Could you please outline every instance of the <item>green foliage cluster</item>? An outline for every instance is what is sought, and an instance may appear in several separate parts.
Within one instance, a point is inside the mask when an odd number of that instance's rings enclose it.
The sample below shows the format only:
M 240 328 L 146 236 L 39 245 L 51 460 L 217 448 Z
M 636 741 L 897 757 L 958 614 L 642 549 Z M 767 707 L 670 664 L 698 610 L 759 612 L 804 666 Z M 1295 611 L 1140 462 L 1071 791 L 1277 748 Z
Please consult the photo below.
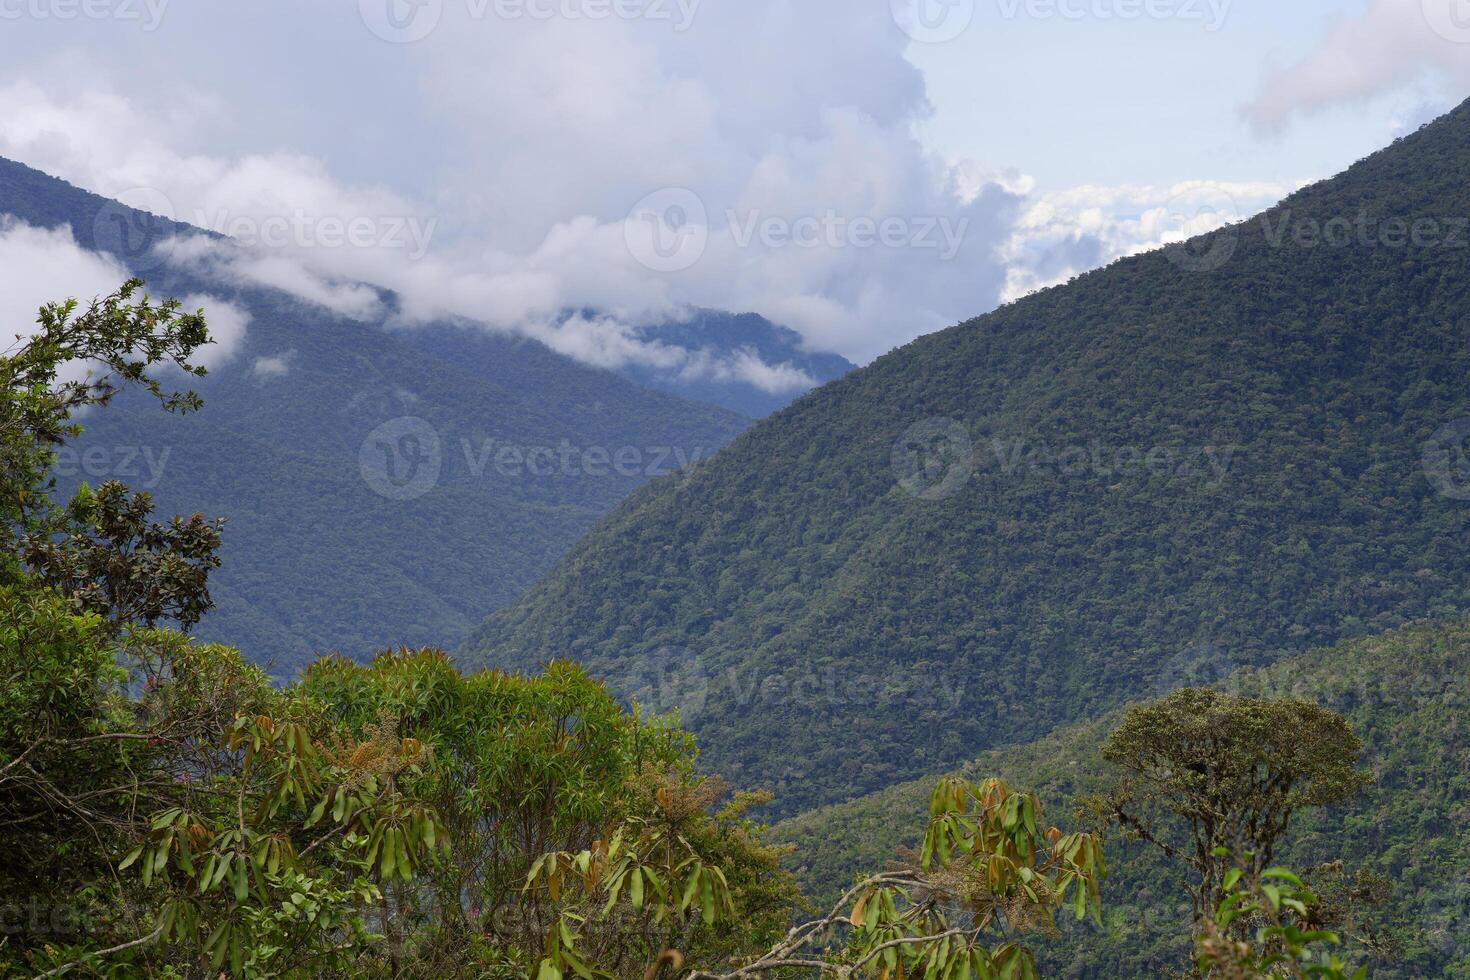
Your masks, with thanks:
M 694 774 L 694 742 L 663 719 L 644 720 L 626 712 L 603 688 L 572 663 L 556 662 L 534 677 L 485 672 L 463 675 L 441 651 L 401 651 L 381 655 L 365 666 L 334 657 L 308 667 L 298 689 L 353 730 L 389 719 L 396 729 L 435 749 L 415 792 L 433 806 L 454 845 L 453 852 L 421 876 L 422 889 L 389 898 L 405 904 L 392 914 L 416 960 L 456 976 L 484 948 L 530 972 L 560 916 L 584 914 L 565 908 L 560 896 L 527 889 L 528 875 L 563 868 L 565 856 L 600 846 L 604 855 L 614 839 L 640 840 L 650 827 L 674 827 L 695 866 L 716 868 L 728 896 L 739 896 L 741 925 L 710 921 L 679 937 L 679 949 L 692 961 L 731 954 L 754 938 L 768 939 L 783 929 L 797 896 L 791 881 L 779 868 L 779 853 L 760 843 L 761 827 L 743 816 L 755 798 L 739 794 L 717 809 L 724 783 Z M 636 933 L 621 919 L 615 927 L 584 925 L 582 948 L 592 947 L 615 961 L 623 971 L 651 961 L 669 939 L 654 929 Z
M 1193 243 L 1191 254 L 1218 249 L 1224 263 L 1206 269 L 1169 251 L 1136 256 L 905 346 L 758 424 L 685 480 L 652 485 L 636 493 L 514 606 L 493 614 L 464 649 L 467 660 L 512 668 L 570 656 L 601 676 L 617 676 L 622 661 L 668 647 L 688 651 L 710 683 L 691 724 L 710 766 L 735 780 L 771 786 L 787 814 L 960 764 L 979 748 L 1026 741 L 1150 693 L 1217 680 L 1220 661 L 1259 666 L 1305 649 L 1470 609 L 1470 543 L 1458 469 L 1426 467 L 1426 445 L 1470 412 L 1470 250 L 1453 241 L 1304 241 L 1291 230 L 1340 219 L 1374 229 L 1470 214 L 1465 174 L 1470 104 L 1332 179 L 1303 189 L 1266 214 Z M 919 453 L 918 485 L 894 462 Z
M 1362 746 L 1343 716 L 1308 700 L 1239 698 L 1215 690 L 1190 688 L 1130 711 L 1103 746 L 1103 758 L 1126 774 L 1108 794 L 1083 799 L 1084 807 L 1122 830 L 1129 838 L 1149 842 L 1174 861 L 1183 861 L 1197 877 L 1193 914 L 1204 918 L 1223 900 L 1227 878 L 1237 873 L 1231 862 L 1241 863 L 1253 878 L 1266 873 L 1293 820 L 1302 810 L 1350 801 L 1371 780 L 1355 766 Z M 1180 833 L 1170 834 L 1169 823 L 1179 824 Z
M 1465 712 L 1470 705 L 1470 621 L 1417 624 L 1386 634 L 1307 652 L 1264 669 L 1243 671 L 1220 682 L 1224 690 L 1241 697 L 1308 700 L 1341 713 L 1362 743 L 1361 764 L 1373 781 L 1349 801 L 1295 815 L 1274 859 L 1297 869 L 1311 869 L 1307 883 L 1333 910 L 1353 960 L 1369 964 L 1376 978 L 1470 977 L 1470 895 L 1464 872 L 1470 865 L 1470 750 Z M 1049 946 L 1042 962 L 1049 975 L 1094 978 L 1159 977 L 1188 966 L 1193 881 L 1183 878 L 1188 863 L 1171 861 L 1150 844 L 1110 839 L 1103 926 L 1069 931 L 1064 941 Z M 901 783 L 865 797 L 815 810 L 774 825 L 772 839 L 794 848 L 788 863 L 807 890 L 821 901 L 837 894 L 859 873 L 921 844 L 913 824 L 925 811 L 933 778 Z M 1061 729 L 1033 742 L 986 750 L 962 768 L 961 775 L 992 773 L 1034 788 L 1049 807 L 1069 807 L 1087 796 L 1112 792 L 1122 769 L 1103 759 L 1103 748 L 1127 715 L 1119 711 Z
M 1223 877 L 1223 893 L 1214 917 L 1203 919 L 1203 928 L 1196 939 L 1195 962 L 1206 976 L 1239 977 L 1322 978 L 1326 980 L 1367 980 L 1367 966 L 1351 971 L 1330 948 L 1342 942 L 1337 933 L 1312 926 L 1311 919 L 1321 903 L 1300 877 L 1286 868 L 1272 867 L 1256 872 L 1233 868 Z M 1243 939 L 1237 937 L 1254 925 L 1253 935 Z M 1217 856 L 1229 856 L 1223 848 Z
M 390 653 L 367 667 L 323 660 L 300 683 L 277 689 L 234 651 L 159 630 L 133 630 L 119 648 L 102 620 L 40 586 L 0 588 L 0 673 L 7 696 L 0 711 L 0 820 L 8 844 L 0 855 L 0 888 L 6 897 L 0 973 L 24 975 L 188 976 L 222 972 L 238 977 L 393 976 L 523 976 L 535 969 L 550 928 L 566 910 L 528 886 L 528 873 L 546 861 L 545 851 L 636 834 L 678 809 L 678 837 L 706 879 L 720 880 L 723 913 L 684 924 L 676 939 L 689 964 L 711 966 L 775 940 L 798 904 L 794 886 L 737 801 L 713 811 L 719 783 L 693 776 L 688 736 L 633 717 L 575 667 L 561 664 L 537 679 L 460 674 L 437 651 Z M 619 918 L 602 924 L 592 963 L 612 977 L 638 976 L 663 947 Z
M 694 970 L 687 980 L 733 980 L 739 976 L 797 975 L 812 971 L 836 977 L 926 977 L 942 980 L 1039 980 L 1033 940 L 1055 936 L 1058 911 L 1069 907 L 1078 920 L 1101 912 L 1099 883 L 1106 873 L 1099 837 L 1086 833 L 1067 834 L 1043 823 L 1040 800 L 993 778 L 975 783 L 950 777 L 934 786 L 922 857 L 863 879 L 846 890 L 828 915 L 805 919 L 792 927 L 781 941 L 725 973 Z

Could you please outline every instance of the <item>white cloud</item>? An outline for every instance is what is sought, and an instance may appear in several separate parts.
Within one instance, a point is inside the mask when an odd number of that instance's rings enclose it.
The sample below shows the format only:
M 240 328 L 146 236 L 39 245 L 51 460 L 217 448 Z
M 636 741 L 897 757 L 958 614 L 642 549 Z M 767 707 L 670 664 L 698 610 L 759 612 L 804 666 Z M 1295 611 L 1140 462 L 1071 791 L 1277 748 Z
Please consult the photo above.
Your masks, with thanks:
M 741 381 L 767 393 L 782 394 L 807 390 L 815 386 L 817 380 L 803 370 L 789 363 L 773 365 L 763 361 L 756 351 L 745 349 L 736 352 L 728 358 L 715 362 L 710 368 L 711 376 L 718 380 L 732 380 Z
M 119 33 L 116 48 L 88 50 L 98 67 L 83 80 L 40 87 L 37 67 L 0 69 L 0 155 L 12 156 L 105 194 L 163 198 L 173 217 L 233 236 L 251 247 L 232 251 L 196 239 L 172 244 L 172 255 L 229 282 L 271 285 L 348 317 L 413 324 L 451 316 L 530 336 L 588 364 L 648 364 L 676 374 L 743 378 L 758 386 L 798 386 L 801 372 L 740 353 L 722 358 L 648 342 L 633 328 L 698 308 L 751 310 L 797 330 L 812 350 L 835 351 L 861 362 L 918 336 L 992 309 L 997 302 L 1167 239 L 1173 188 L 1086 188 L 1040 195 L 1027 175 L 934 156 L 914 136 L 929 111 L 922 74 L 907 59 L 907 40 L 886 15 L 854 16 L 849 0 L 706 0 L 687 32 L 656 21 L 472 18 L 479 5 L 446 4 L 438 29 L 417 44 L 386 45 L 347 13 L 289 0 L 257 0 L 247 22 L 221 11 L 163 25 L 181 58 L 197 59 L 187 33 L 226 23 L 243 38 L 266 38 L 255 85 L 195 67 L 189 89 L 134 68 L 147 40 Z M 663 188 L 686 188 L 706 217 L 707 240 L 697 259 L 669 272 L 643 265 L 629 244 L 630 208 Z M 312 68 L 321 50 L 333 50 L 346 80 L 323 86 Z M 285 113 L 268 90 L 292 87 L 310 101 Z M 1246 213 L 1279 192 L 1246 187 L 1240 203 Z M 393 310 L 362 282 L 390 289 L 400 298 Z M 598 310 L 600 317 L 567 317 L 566 310 Z M 874 234 L 897 221 L 896 235 Z
M 1004 300 L 1011 300 L 1041 288 L 1063 283 L 1076 275 L 1120 258 L 1188 239 L 1263 211 L 1300 186 L 1265 182 L 1189 181 L 1166 187 L 1140 186 L 1086 186 L 1032 197 L 1001 252 L 1008 267 Z
M 220 298 L 205 294 L 193 294 L 181 299 L 183 309 L 191 312 L 203 309 L 212 343 L 200 349 L 193 359 L 195 363 L 210 370 L 214 370 L 231 360 L 239 350 L 247 331 L 250 320 L 248 312 L 238 306 Z
M 1459 96 L 1470 82 L 1470 28 L 1457 17 L 1462 0 L 1370 0 L 1362 13 L 1333 17 L 1323 38 L 1307 55 L 1291 63 L 1271 68 L 1262 80 L 1257 96 L 1243 109 L 1247 119 L 1257 131 L 1277 132 L 1296 118 L 1336 107 L 1359 105 L 1384 94 L 1422 83 L 1447 85 L 1446 98 Z M 1444 100 L 1435 102 L 1441 112 L 1446 106 Z
M 91 87 L 37 85 L 37 75 L 0 71 L 0 152 L 110 196 L 147 187 L 169 201 L 173 217 L 250 241 L 272 239 L 269 253 L 288 262 L 234 260 L 229 272 L 295 292 L 351 316 L 371 316 L 369 296 L 322 286 L 362 280 L 396 290 L 408 320 L 453 314 L 535 334 L 566 309 L 599 309 L 628 322 L 650 322 L 687 306 L 752 309 L 793 325 L 813 347 L 864 358 L 993 305 L 1004 277 L 992 253 L 1014 198 L 996 184 L 962 185 L 955 167 L 926 153 L 911 126 L 928 111 L 921 74 L 905 59 L 906 40 L 887 16 L 853 17 L 845 0 L 702 3 L 689 31 L 654 21 L 472 18 L 467 5 L 447 4 L 440 28 L 419 44 L 387 49 L 360 24 L 325 19 L 282 0 L 261 0 L 261 15 L 293 26 L 273 65 L 287 77 L 306 68 L 282 52 L 307 44 L 361 58 L 359 98 L 348 115 L 325 116 L 340 141 L 361 125 L 416 132 L 414 170 L 353 160 L 368 180 L 334 177 L 325 155 L 267 148 L 283 145 L 266 121 L 282 117 L 224 78 L 182 93 L 125 70 L 124 52 L 145 43 L 128 35 L 97 61 L 117 60 L 114 84 L 100 66 Z M 709 248 L 694 267 L 669 275 L 642 266 L 627 248 L 624 225 L 633 203 L 662 187 L 686 187 L 700 195 L 715 225 Z M 848 220 L 944 221 L 966 233 L 945 252 L 926 247 L 735 244 L 729 226 L 754 214 L 792 224 L 830 213 Z M 322 226 L 369 220 L 378 236 L 361 247 L 323 245 Z M 225 115 L 238 124 L 228 137 L 205 138 Z M 253 135 L 253 144 L 233 153 L 223 147 Z M 332 97 L 319 86 L 304 85 L 317 100 Z
M 769 364 L 753 349 L 742 349 L 727 353 L 698 348 L 691 349 L 641 338 L 639 329 L 614 317 L 575 314 L 552 321 L 524 321 L 521 329 L 558 352 L 593 366 L 615 369 L 630 365 L 657 369 L 667 376 L 684 381 L 710 380 L 743 382 L 767 393 L 783 394 L 808 390 L 816 385 L 816 379 L 790 363 Z
M 381 316 L 383 311 L 379 295 L 373 288 L 358 282 L 333 282 L 314 272 L 303 262 L 293 257 L 256 248 L 247 248 L 200 235 L 168 239 L 157 246 L 167 261 L 177 266 L 228 283 L 271 287 L 348 318 L 364 321 Z
M 280 377 L 289 373 L 291 369 L 291 363 L 296 353 L 292 350 L 278 355 L 256 358 L 251 369 L 252 373 L 257 377 L 264 379 Z
M 5 348 L 18 336 L 29 336 L 36 330 L 38 310 L 45 304 L 75 298 L 83 308 L 90 300 L 111 294 L 130 277 L 128 273 L 109 258 L 87 251 L 76 244 L 69 229 L 39 229 L 0 215 L 0 274 L 5 285 L 0 291 L 0 333 Z
M 47 303 L 75 299 L 83 310 L 91 301 L 114 293 L 131 275 L 111 258 L 79 247 L 68 228 L 40 229 L 12 219 L 0 218 L 0 268 L 3 272 L 4 288 L 0 290 L 0 323 L 4 323 L 4 341 L 0 348 L 8 347 L 11 338 L 34 334 L 39 308 Z M 190 312 L 204 308 L 213 343 L 196 352 L 193 362 L 214 370 L 239 352 L 249 321 L 248 313 L 233 304 L 207 294 L 195 294 L 180 299 L 183 309 Z M 87 371 L 86 365 L 74 364 L 62 370 L 64 379 L 80 379 Z

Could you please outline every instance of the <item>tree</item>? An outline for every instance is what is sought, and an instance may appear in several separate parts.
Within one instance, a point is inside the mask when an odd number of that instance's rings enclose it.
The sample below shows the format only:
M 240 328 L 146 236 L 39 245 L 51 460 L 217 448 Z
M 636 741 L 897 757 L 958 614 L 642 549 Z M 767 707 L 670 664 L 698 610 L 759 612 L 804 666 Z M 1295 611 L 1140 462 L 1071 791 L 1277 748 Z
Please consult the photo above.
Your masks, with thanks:
M 172 873 L 158 916 L 158 931 L 182 962 L 207 962 L 212 971 L 228 964 L 234 975 L 305 975 L 327 966 L 345 966 L 369 937 L 362 911 L 381 901 L 383 889 L 398 881 L 407 882 L 450 843 L 435 810 L 400 789 L 400 780 L 412 780 L 431 751 L 417 740 L 399 737 L 389 721 L 358 737 L 313 725 L 296 699 L 281 699 L 286 717 L 239 716 L 224 741 L 224 756 L 207 785 L 183 780 L 175 802 L 152 816 L 148 836 L 121 861 L 120 870 L 137 864 L 143 886 Z
M 639 972 L 664 946 L 675 942 L 691 964 L 751 952 L 781 935 L 800 899 L 791 875 L 780 868 L 779 852 L 760 843 L 761 827 L 745 814 L 768 795 L 726 792 L 722 780 L 693 774 L 694 743 L 667 720 L 628 713 L 599 682 L 571 662 L 555 661 L 534 677 L 487 671 L 461 673 L 441 650 L 397 651 L 380 655 L 366 665 L 329 657 L 308 668 L 299 687 L 351 731 L 380 717 L 393 718 L 401 731 L 435 747 L 413 792 L 434 805 L 454 841 L 453 853 L 424 871 L 421 889 L 384 897 L 399 931 L 386 931 L 384 949 L 413 943 L 412 955 L 448 975 L 494 959 L 511 975 L 535 972 L 559 923 L 577 931 L 581 954 L 615 969 Z M 606 920 L 565 877 L 566 865 L 584 853 L 600 867 L 625 861 L 621 874 L 650 873 L 662 882 L 683 859 L 693 857 L 711 870 L 710 887 L 721 881 L 743 913 L 708 923 L 679 918 L 688 931 L 670 933 L 670 916 L 655 920 L 652 884 L 646 905 Z M 525 887 L 534 868 L 538 883 Z
M 206 372 L 189 360 L 200 347 L 210 342 L 203 312 L 184 313 L 176 300 L 155 305 L 146 294 L 133 301 L 144 284 L 135 278 L 79 313 L 75 299 L 41 307 L 35 332 L 17 337 L 17 345 L 0 357 L 0 536 L 5 537 L 0 578 L 14 580 L 23 562 L 86 611 L 98 612 L 116 626 L 133 621 L 149 624 L 171 615 L 188 627 L 211 606 L 206 582 L 209 571 L 218 566 L 219 523 L 196 515 L 164 526 L 147 522 L 152 506 L 146 493 L 130 499 L 121 484 L 109 484 L 96 494 L 84 486 L 66 509 L 58 509 L 50 497 L 55 482 L 47 477 L 57 447 L 80 432 L 75 416 L 89 408 L 106 405 L 126 386 L 140 388 L 158 399 L 167 411 L 188 412 L 203 404 L 193 391 L 166 391 L 160 369 L 178 369 L 191 378 Z
M 1339 935 L 1312 923 L 1320 901 L 1298 876 L 1285 868 L 1269 868 L 1258 873 L 1232 867 L 1222 882 L 1223 897 L 1213 917 L 1205 918 L 1196 940 L 1196 966 L 1208 976 L 1237 980 L 1316 977 L 1325 980 L 1363 980 L 1368 976 L 1366 966 L 1352 972 L 1330 948 L 1340 944 Z M 1239 938 L 1244 926 L 1254 926 L 1250 939 Z M 1224 859 L 1230 856 L 1223 851 L 1218 856 Z
M 175 299 L 155 305 L 145 293 L 136 303 L 132 298 L 144 287 L 141 279 L 130 279 L 110 296 L 92 301 L 83 313 L 74 299 L 41 307 L 35 331 L 17 336 L 15 346 L 0 357 L 0 514 L 12 535 L 23 516 L 46 510 L 43 498 L 52 450 L 81 431 L 74 418 L 88 407 L 107 405 L 124 386 L 136 386 L 157 397 L 167 411 L 188 412 L 203 404 L 193 391 L 166 391 L 155 369 L 165 366 L 177 368 L 189 376 L 204 376 L 205 369 L 189 361 L 195 352 L 210 341 L 203 311 L 185 313 Z
M 1240 698 L 1207 689 L 1185 689 L 1162 700 L 1130 710 L 1104 746 L 1103 755 L 1127 773 L 1108 794 L 1086 799 L 1083 806 L 1122 828 L 1127 836 L 1147 841 L 1190 868 L 1194 877 L 1192 896 L 1196 920 L 1206 918 L 1224 897 L 1225 879 L 1235 861 L 1254 879 L 1268 869 L 1296 811 L 1349 800 L 1369 781 L 1354 765 L 1362 745 L 1340 714 L 1306 701 Z
M 107 871 L 108 855 L 91 848 L 76 850 L 74 843 L 92 836 L 110 844 L 117 840 L 112 829 L 115 815 L 105 790 L 117 780 L 125 780 L 126 734 L 113 725 L 117 717 L 116 695 L 126 676 L 116 663 L 104 623 L 94 614 L 77 614 L 63 598 L 48 591 L 0 584 L 0 801 L 0 828 L 13 836 L 0 854 L 0 892 L 23 903 L 50 893 L 60 883 Z M 11 946 L 25 943 L 26 930 L 11 939 Z
M 175 620 L 186 630 L 194 627 L 213 604 L 208 587 L 208 575 L 221 564 L 218 556 L 223 520 L 209 520 L 197 512 L 186 519 L 175 516 L 168 524 L 151 523 L 152 501 L 146 491 L 131 495 L 124 484 L 111 480 L 94 492 L 83 484 L 54 525 L 66 529 L 64 534 L 30 533 L 22 543 L 22 559 L 40 581 L 72 599 L 83 610 L 102 615 L 116 630 L 131 622 L 152 626 L 165 617 Z
M 955 777 L 939 781 L 931 797 L 929 824 L 916 865 L 867 877 L 849 889 L 827 915 L 799 924 L 767 952 L 727 969 L 694 971 L 689 980 L 733 980 L 785 970 L 813 970 L 843 978 L 855 976 L 953 978 L 1033 980 L 1039 976 L 1033 951 L 1018 937 L 1024 934 L 1056 935 L 1055 917 L 1062 908 L 1070 908 L 1078 919 L 1101 914 L 1100 880 L 1106 873 L 1100 837 L 1085 833 L 1066 834 L 1043 823 L 1040 801 L 993 778 L 977 784 Z M 996 934 L 1003 941 L 987 946 L 987 937 Z

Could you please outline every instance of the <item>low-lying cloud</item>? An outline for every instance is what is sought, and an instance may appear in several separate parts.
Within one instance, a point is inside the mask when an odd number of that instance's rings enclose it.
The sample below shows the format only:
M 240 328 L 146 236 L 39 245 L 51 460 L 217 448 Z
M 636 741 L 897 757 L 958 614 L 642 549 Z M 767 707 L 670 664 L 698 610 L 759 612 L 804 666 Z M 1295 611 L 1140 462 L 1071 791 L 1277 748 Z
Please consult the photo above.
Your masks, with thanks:
M 261 0 L 169 17 L 151 34 L 99 23 L 110 43 L 38 53 L 21 47 L 0 75 L 0 152 L 96 191 L 235 239 L 181 238 L 165 255 L 223 283 L 268 285 L 348 318 L 406 328 L 450 318 L 532 338 L 598 367 L 646 364 L 678 377 L 740 380 L 767 391 L 796 391 L 811 381 L 794 365 L 767 363 L 753 351 L 711 353 L 652 341 L 637 329 L 708 309 L 752 311 L 797 330 L 809 350 L 838 352 L 859 363 L 1034 289 L 1195 229 L 1201 219 L 1172 205 L 1179 188 L 1093 188 L 1039 195 L 1025 175 L 931 152 L 914 133 L 930 112 L 923 76 L 907 57 L 910 40 L 887 14 L 854 16 L 848 0 L 704 0 L 678 26 L 652 18 L 504 17 L 493 5 L 446 3 L 420 37 L 383 37 L 354 5 Z M 223 31 L 251 54 L 251 72 L 237 73 L 205 56 Z M 1280 194 L 1248 186 L 1237 195 L 1244 213 Z M 150 69 L 164 44 L 180 61 L 167 72 Z M 335 52 L 329 75 L 319 55 Z

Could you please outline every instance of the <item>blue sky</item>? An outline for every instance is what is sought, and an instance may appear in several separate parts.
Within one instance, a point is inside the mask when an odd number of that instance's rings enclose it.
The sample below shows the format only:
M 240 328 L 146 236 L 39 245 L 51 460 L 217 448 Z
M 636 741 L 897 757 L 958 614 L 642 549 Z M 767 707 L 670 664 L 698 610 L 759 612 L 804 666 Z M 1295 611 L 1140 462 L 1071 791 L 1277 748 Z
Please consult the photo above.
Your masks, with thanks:
M 1319 47 L 1334 20 L 1365 16 L 1366 0 L 1231 0 L 1216 29 L 1206 20 L 1006 17 L 1001 0 L 978 3 L 971 27 L 949 43 L 913 44 L 909 57 L 924 71 L 935 115 L 920 128 L 927 142 L 948 154 L 977 158 L 1019 168 L 1050 188 L 1092 183 L 1165 183 L 1206 177 L 1227 180 L 1292 180 L 1330 175 L 1392 139 L 1406 125 L 1454 105 L 1456 95 L 1431 74 L 1408 85 L 1389 87 L 1368 101 L 1328 109 L 1275 132 L 1254 131 L 1242 113 L 1258 95 L 1271 66 L 1298 63 Z
M 197 242 L 170 255 L 226 279 L 266 282 L 344 314 L 408 325 L 450 315 L 536 338 L 588 363 L 612 366 L 632 360 L 686 371 L 691 361 L 641 340 L 638 328 L 698 306 L 760 313 L 800 331 L 809 346 L 866 361 L 888 349 L 1095 266 L 1262 210 L 1304 182 L 1326 177 L 1470 95 L 1470 0 L 252 0 L 248 2 L 0 0 L 0 152 L 124 202 L 235 236 L 245 251 L 206 256 Z M 59 254 L 34 265 L 56 269 L 56 281 L 4 282 L 33 310 L 28 290 L 57 289 L 72 268 Z M 400 302 L 380 311 L 357 282 L 393 288 Z M 600 317 L 566 319 L 566 309 L 601 310 Z M 364 232 L 344 245 L 343 225 Z

